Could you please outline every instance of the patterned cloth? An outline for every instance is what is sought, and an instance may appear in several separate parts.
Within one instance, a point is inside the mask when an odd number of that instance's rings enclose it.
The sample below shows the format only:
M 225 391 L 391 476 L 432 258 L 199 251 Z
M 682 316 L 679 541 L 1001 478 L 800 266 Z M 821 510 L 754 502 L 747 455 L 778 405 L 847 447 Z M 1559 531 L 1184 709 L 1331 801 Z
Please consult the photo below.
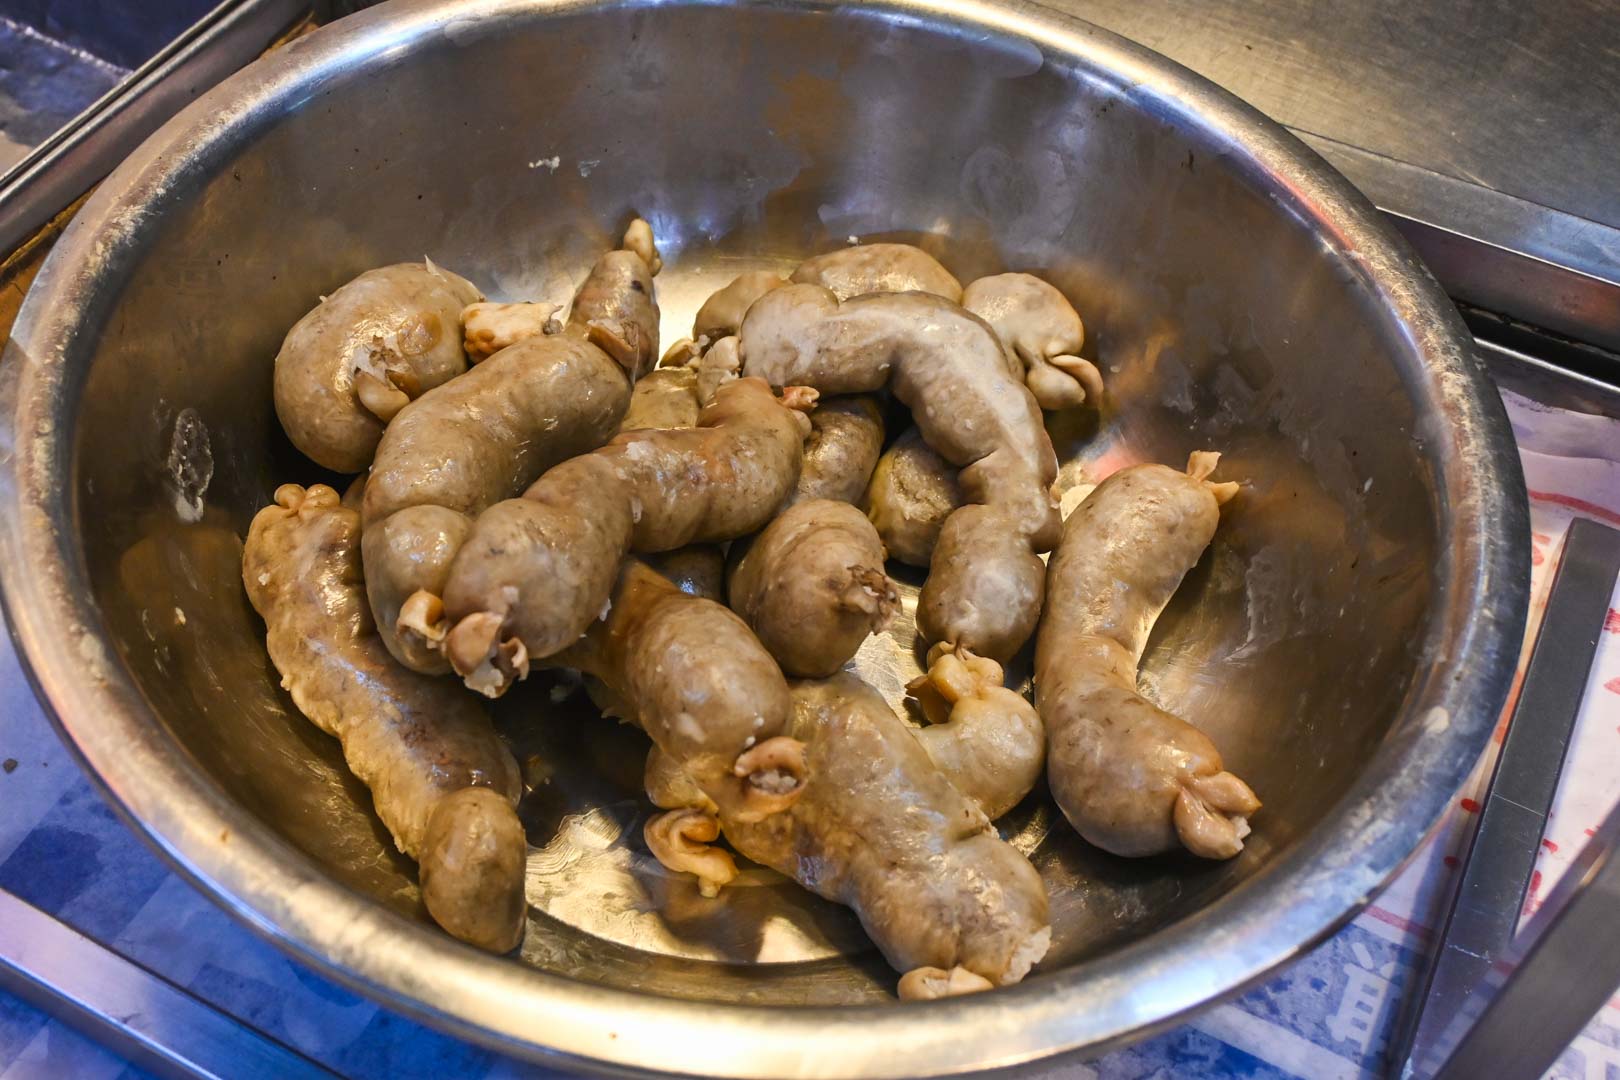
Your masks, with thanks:
M 0 637 L 0 885 L 244 1021 L 346 1075 L 364 1077 L 545 1075 L 542 1071 L 431 1031 L 335 986 L 253 936 L 171 872 L 115 818 L 58 741 L 27 689 L 7 640 Z M 1179 1029 L 1089 1063 L 1052 1067 L 1043 1076 L 1113 1080 L 1186 1076 L 1347 1078 L 1378 1076 L 1395 1016 L 1442 913 L 1443 886 L 1454 871 L 1461 826 L 1475 810 L 1488 759 L 1458 799 L 1447 821 L 1405 872 L 1349 927 L 1252 993 L 1204 1012 Z M 1620 422 L 1554 411 L 1507 394 L 1530 491 L 1535 550 L 1532 627 L 1538 624 L 1559 545 L 1573 515 L 1586 515 L 1620 527 Z M 1620 759 L 1620 600 L 1614 600 L 1527 906 L 1532 911 L 1614 801 L 1613 775 Z M 0 993 L 0 1080 L 66 1076 L 94 1080 L 144 1075 L 46 1016 Z M 1548 1075 L 1599 1080 L 1620 1063 L 1619 1000 L 1602 1010 Z

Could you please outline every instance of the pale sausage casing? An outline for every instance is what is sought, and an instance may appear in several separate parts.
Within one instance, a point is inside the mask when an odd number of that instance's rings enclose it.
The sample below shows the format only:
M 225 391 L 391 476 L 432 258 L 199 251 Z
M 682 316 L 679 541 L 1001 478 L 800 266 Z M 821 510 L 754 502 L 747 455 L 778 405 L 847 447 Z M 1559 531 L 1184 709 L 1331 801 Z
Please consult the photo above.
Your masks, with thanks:
M 744 623 L 722 604 L 688 594 L 638 560 L 626 560 L 606 610 L 578 643 L 551 659 L 554 665 L 573 667 L 600 680 L 625 717 L 638 723 L 715 805 L 734 818 L 754 820 L 787 808 L 803 791 L 803 757 L 784 735 L 791 719 L 787 685 L 779 669 Z M 783 759 L 755 762 L 773 747 L 790 751 Z
M 891 557 L 912 566 L 929 567 L 944 521 L 963 504 L 957 476 L 958 470 L 929 447 L 915 427 L 902 434 L 880 457 L 872 475 L 865 499 L 868 514 Z
M 340 739 L 349 769 L 371 790 L 374 806 L 401 851 L 421 862 L 424 900 L 435 920 L 456 937 L 499 952 L 514 946 L 523 929 L 525 841 L 514 807 L 521 792 L 518 768 L 478 703 L 453 684 L 412 673 L 394 662 L 377 638 L 360 581 L 359 519 L 328 486 L 284 485 L 253 521 L 244 550 L 243 575 L 250 601 L 266 622 L 269 654 L 299 710 L 322 730 Z
M 1217 454 L 1195 453 L 1186 474 L 1157 464 L 1136 465 L 1112 474 L 1072 513 L 1048 570 L 1047 604 L 1036 649 L 1036 700 L 1048 737 L 1048 777 L 1053 796 L 1074 827 L 1089 841 L 1120 856 L 1150 855 L 1183 846 L 1204 857 L 1227 858 L 1237 854 L 1259 801 L 1243 782 L 1225 770 L 1219 753 L 1203 732 L 1151 703 L 1136 690 L 1137 666 L 1153 623 L 1216 533 L 1221 503 L 1235 494 L 1236 485 L 1208 482 Z
M 744 855 L 784 873 L 820 895 L 851 907 L 892 966 L 901 971 L 963 968 L 993 985 L 1016 983 L 1045 952 L 1050 937 L 1045 886 L 1026 858 L 999 837 L 982 812 L 939 773 L 913 734 L 878 692 L 851 674 L 840 674 L 828 680 L 794 683 L 792 735 L 805 745 L 810 779 L 801 798 L 788 811 L 751 824 L 720 817 L 727 839 Z
M 783 512 L 753 540 L 727 579 L 730 603 L 756 633 L 769 652 L 789 675 L 820 677 L 833 674 L 853 657 L 866 638 L 886 625 L 900 603 L 897 590 L 884 571 L 883 548 L 871 523 L 853 505 L 827 500 L 798 502 Z
M 960 282 L 933 256 L 913 245 L 897 243 L 876 243 L 852 246 L 813 257 L 800 264 L 791 277 L 793 283 L 818 285 L 828 288 L 841 299 L 881 292 L 922 292 L 939 296 L 954 303 L 961 301 L 963 292 Z
M 299 320 L 288 333 L 274 362 L 274 402 L 281 424 L 295 446 L 318 464 L 341 473 L 357 473 L 369 466 L 386 424 L 408 401 L 460 374 L 468 366 L 462 343 L 461 311 L 480 298 L 477 288 L 458 276 L 427 262 L 394 264 L 369 271 L 340 287 Z

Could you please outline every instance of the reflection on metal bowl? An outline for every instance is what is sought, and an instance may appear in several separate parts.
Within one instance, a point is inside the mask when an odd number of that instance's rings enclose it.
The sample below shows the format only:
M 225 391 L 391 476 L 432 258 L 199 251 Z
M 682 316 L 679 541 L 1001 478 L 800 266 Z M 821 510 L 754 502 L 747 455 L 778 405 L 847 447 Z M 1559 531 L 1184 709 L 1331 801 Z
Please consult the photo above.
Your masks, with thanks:
M 1460 323 L 1430 278 L 1349 186 L 1276 126 L 1159 56 L 1041 9 L 940 0 L 831 5 L 425 0 L 385 4 L 292 44 L 233 78 L 163 129 L 104 184 L 61 242 L 34 288 L 0 372 L 0 565 L 17 640 L 66 736 L 137 826 L 225 906 L 293 951 L 393 1005 L 506 1049 L 581 1066 L 724 1075 L 918 1075 L 1001 1065 L 1124 1041 L 1264 974 L 1346 919 L 1413 851 L 1481 750 L 1506 691 L 1525 616 L 1526 516 L 1506 423 Z M 1214 448 L 1245 490 L 1149 644 L 1143 683 L 1159 701 L 1198 720 L 1266 802 L 1241 858 L 1118 860 L 1086 847 L 1037 795 L 1004 823 L 1050 887 L 1056 935 L 1050 956 L 1020 987 L 927 1006 L 892 1005 L 893 977 L 849 915 L 760 870 L 714 902 L 660 870 L 640 846 L 639 734 L 602 720 L 572 687 L 533 680 L 497 710 L 529 773 L 530 923 L 520 960 L 479 955 L 424 923 L 410 864 L 396 855 L 332 743 L 289 710 L 238 580 L 239 536 L 279 482 L 321 478 L 278 432 L 269 369 L 283 332 L 322 294 L 366 267 L 428 255 L 502 298 L 561 298 L 633 211 L 656 226 L 668 266 L 658 280 L 668 342 L 683 333 L 702 297 L 744 268 L 780 265 L 857 239 L 915 241 L 964 279 L 1009 268 L 1041 272 L 1077 302 L 1110 391 L 1103 409 L 1053 418 L 1067 489 L 1135 460 L 1183 461 L 1191 448 Z M 916 663 L 908 608 L 887 637 L 868 642 L 860 668 L 893 699 Z

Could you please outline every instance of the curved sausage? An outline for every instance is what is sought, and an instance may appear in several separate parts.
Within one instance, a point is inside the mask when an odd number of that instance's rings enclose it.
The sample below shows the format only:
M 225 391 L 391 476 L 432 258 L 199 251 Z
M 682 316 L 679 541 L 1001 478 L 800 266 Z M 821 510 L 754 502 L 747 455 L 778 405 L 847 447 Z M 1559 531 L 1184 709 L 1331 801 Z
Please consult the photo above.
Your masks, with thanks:
M 1136 689 L 1137 666 L 1153 623 L 1214 536 L 1222 504 L 1236 494 L 1237 484 L 1208 481 L 1219 455 L 1194 452 L 1185 473 L 1157 464 L 1135 465 L 1108 476 L 1070 516 L 1048 572 L 1048 601 L 1036 648 L 1036 699 L 1048 736 L 1048 780 L 1055 799 L 1076 830 L 1091 843 L 1121 856 L 1145 856 L 1182 847 L 1208 859 L 1236 856 L 1259 801 L 1245 783 L 1225 770 L 1220 755 L 1209 739 L 1190 724 L 1149 703 Z
M 940 771 L 994 821 L 1019 803 L 1035 786 L 1045 762 L 1046 743 L 1044 727 L 1034 707 L 1020 694 L 1003 686 L 1004 670 L 994 661 L 942 643 L 930 650 L 927 672 L 908 684 L 907 690 L 918 702 L 929 724 L 914 732 Z
M 274 361 L 274 407 L 292 444 L 319 465 L 343 473 L 361 472 L 369 465 L 387 423 L 414 398 L 462 373 L 468 365 L 462 345 L 461 310 L 482 297 L 471 283 L 426 261 L 391 265 L 363 273 L 328 296 L 290 329 Z
M 624 562 L 603 618 L 594 621 L 580 641 L 550 659 L 550 665 L 575 668 L 600 680 L 628 718 L 642 727 L 656 744 L 703 793 L 706 801 L 734 820 L 756 821 L 787 809 L 801 796 L 806 781 L 801 747 L 786 735 L 790 717 L 788 686 L 778 667 L 739 618 L 721 604 L 687 594 L 636 559 Z
M 865 395 L 835 398 L 819 403 L 810 417 L 812 431 L 805 444 L 804 463 L 796 489 L 780 515 L 757 537 L 733 546 L 728 591 L 733 609 L 743 616 L 787 674 L 810 677 L 830 675 L 850 660 L 868 636 L 886 626 L 899 604 L 898 590 L 885 573 L 883 547 L 870 523 L 851 505 L 863 492 L 882 445 L 883 424 L 876 400 Z
M 400 850 L 420 863 L 423 898 L 433 918 L 452 935 L 496 953 L 516 946 L 524 926 L 525 835 L 514 809 L 521 793 L 519 769 L 479 705 L 452 685 L 407 671 L 392 660 L 376 635 L 360 581 L 359 516 L 342 505 L 332 487 L 284 485 L 252 522 L 243 555 L 243 577 L 250 600 L 267 625 L 268 652 L 297 708 L 323 731 L 340 739 L 349 769 L 371 790 L 374 806 Z

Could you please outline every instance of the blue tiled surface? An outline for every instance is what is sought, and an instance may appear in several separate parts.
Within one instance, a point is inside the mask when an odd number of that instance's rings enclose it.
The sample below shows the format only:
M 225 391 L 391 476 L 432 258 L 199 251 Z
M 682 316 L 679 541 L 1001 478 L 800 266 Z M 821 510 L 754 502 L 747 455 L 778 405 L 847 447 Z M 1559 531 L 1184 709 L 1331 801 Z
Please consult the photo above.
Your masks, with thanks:
M 127 73 L 126 69 L 82 53 L 5 18 L 5 4 L 0 1 L 0 172 L 4 170 L 115 86 Z
M 108 62 L 125 68 L 134 68 L 156 53 L 217 4 L 218 0 L 0 0 L 0 16 L 27 26 L 43 36 L 59 40 Z

